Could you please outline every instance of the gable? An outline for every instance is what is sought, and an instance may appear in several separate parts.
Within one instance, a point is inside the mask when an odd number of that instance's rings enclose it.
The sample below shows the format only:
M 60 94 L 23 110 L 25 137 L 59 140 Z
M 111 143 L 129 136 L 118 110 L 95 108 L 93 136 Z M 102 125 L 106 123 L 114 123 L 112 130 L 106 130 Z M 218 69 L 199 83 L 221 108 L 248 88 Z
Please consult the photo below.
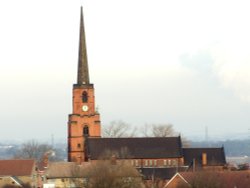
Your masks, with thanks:
M 186 188 L 190 187 L 188 182 L 178 173 L 176 173 L 167 183 L 164 187 L 165 188 L 174 188 L 179 187 Z

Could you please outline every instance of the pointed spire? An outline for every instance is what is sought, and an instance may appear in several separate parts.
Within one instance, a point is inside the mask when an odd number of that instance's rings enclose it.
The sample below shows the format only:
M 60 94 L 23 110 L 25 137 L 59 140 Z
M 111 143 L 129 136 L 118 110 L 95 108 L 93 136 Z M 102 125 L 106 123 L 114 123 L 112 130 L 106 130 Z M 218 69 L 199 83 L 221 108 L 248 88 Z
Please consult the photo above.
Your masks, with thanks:
M 85 34 L 84 25 L 83 14 L 83 10 L 81 6 L 80 28 L 79 46 L 78 67 L 78 71 L 77 84 L 80 85 L 85 84 L 89 84 L 89 74 L 88 69 L 87 54 L 86 45 Z

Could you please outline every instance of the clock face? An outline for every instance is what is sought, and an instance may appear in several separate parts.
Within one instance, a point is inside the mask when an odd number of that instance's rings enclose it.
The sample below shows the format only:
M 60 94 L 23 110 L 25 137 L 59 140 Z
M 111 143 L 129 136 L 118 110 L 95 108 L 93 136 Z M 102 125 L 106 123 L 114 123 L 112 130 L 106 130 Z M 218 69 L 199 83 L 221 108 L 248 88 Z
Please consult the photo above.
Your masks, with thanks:
M 82 109 L 84 112 L 88 111 L 88 106 L 87 105 L 83 105 L 82 108 Z

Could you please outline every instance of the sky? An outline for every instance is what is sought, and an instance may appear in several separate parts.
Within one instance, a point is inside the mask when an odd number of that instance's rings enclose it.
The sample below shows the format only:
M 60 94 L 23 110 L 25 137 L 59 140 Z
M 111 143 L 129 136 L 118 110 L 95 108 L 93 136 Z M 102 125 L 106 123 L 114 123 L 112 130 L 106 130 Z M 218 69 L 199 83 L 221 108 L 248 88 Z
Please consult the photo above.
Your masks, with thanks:
M 95 86 L 96 103 L 101 114 L 102 127 L 113 121 L 123 120 L 139 131 L 146 124 L 172 124 L 176 131 L 187 138 L 193 140 L 216 140 L 250 138 L 250 132 L 250 49 L 249 2 L 240 0 L 234 1 L 219 0 L 215 1 L 195 0 L 81 0 L 12 0 L 0 2 L 0 85 L 1 89 L 0 106 L 0 119 L 1 123 L 0 140 L 17 140 L 21 141 L 33 139 L 42 140 L 66 140 L 68 115 L 72 113 L 72 85 L 76 82 L 79 34 L 80 6 L 83 6 L 90 79 Z

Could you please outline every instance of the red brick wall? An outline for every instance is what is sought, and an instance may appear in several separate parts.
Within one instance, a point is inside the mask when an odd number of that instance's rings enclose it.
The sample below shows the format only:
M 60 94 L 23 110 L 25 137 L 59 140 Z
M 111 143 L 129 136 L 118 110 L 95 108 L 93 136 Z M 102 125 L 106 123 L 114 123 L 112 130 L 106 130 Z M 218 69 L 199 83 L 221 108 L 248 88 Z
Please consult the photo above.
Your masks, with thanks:
M 161 159 L 124 159 L 126 160 L 120 159 L 115 160 L 119 163 L 121 161 L 126 162 L 130 164 L 135 167 L 167 167 L 182 166 L 184 165 L 183 160 L 183 158 L 165 158 Z M 94 162 L 97 160 L 93 160 L 90 162 Z M 151 162 L 152 160 L 152 166 L 151 164 L 150 160 Z M 164 162 L 166 159 L 166 163 Z M 147 162 L 147 166 L 146 164 Z
M 83 86 L 85 85 L 81 86 L 75 87 L 73 89 L 73 114 L 69 115 L 68 128 L 68 161 L 72 161 L 80 163 L 84 161 L 86 157 L 84 152 L 84 144 L 85 138 L 83 132 L 84 127 L 87 126 L 89 130 L 89 137 L 100 137 L 101 135 L 100 120 L 100 116 L 95 110 L 95 105 L 94 90 L 93 85 L 89 85 Z M 82 98 L 82 94 L 84 91 L 88 93 L 88 101 L 83 103 Z M 83 112 L 82 108 L 83 104 L 88 106 L 88 110 Z

